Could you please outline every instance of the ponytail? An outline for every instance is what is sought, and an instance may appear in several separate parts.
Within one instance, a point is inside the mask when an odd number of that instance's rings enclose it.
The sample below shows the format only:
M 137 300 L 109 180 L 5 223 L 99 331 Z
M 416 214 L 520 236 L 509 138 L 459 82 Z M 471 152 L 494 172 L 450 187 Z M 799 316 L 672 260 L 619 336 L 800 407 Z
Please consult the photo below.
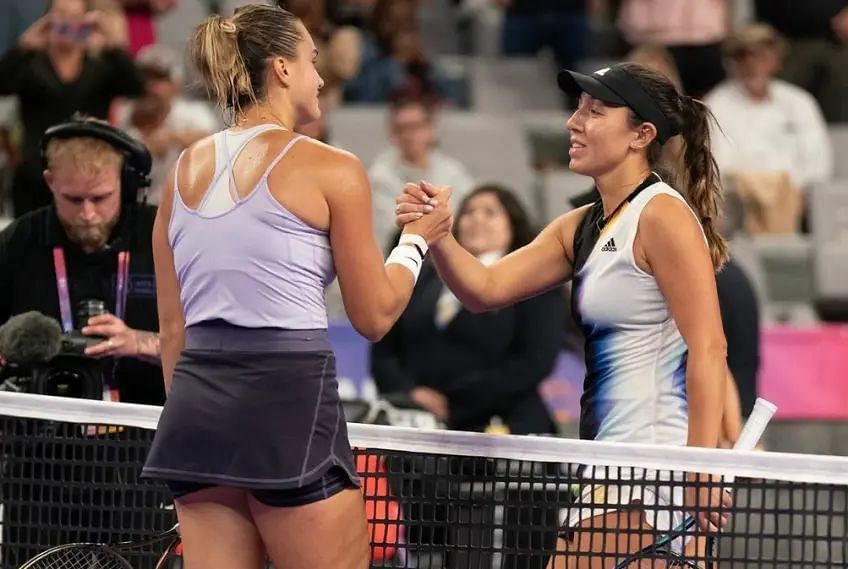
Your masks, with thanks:
M 222 111 L 230 110 L 235 114 L 239 113 L 246 102 L 255 102 L 256 97 L 252 87 L 250 77 L 241 54 L 238 41 L 239 31 L 236 25 L 231 19 L 216 15 L 209 18 L 199 25 L 190 44 L 191 58 L 210 94 Z
M 682 190 L 687 200 L 700 219 L 708 244 L 713 265 L 717 271 L 727 261 L 729 256 L 727 243 L 718 230 L 717 226 L 721 214 L 722 198 L 722 189 L 719 170 L 711 150 L 710 139 L 710 121 L 715 119 L 705 103 L 683 95 L 680 99 L 680 107 L 682 122 L 681 129 L 684 146 L 680 162 L 674 169 L 678 172 Z
M 671 81 L 662 73 L 636 63 L 624 63 L 619 66 L 635 79 L 649 96 L 654 100 L 673 127 L 673 131 L 682 134 L 679 138 L 675 136 L 667 140 L 664 145 L 655 139 L 648 148 L 648 158 L 651 168 L 662 172 L 664 178 L 673 181 L 672 185 L 681 191 L 687 202 L 699 218 L 707 240 L 713 266 L 717 271 L 728 259 L 728 245 L 718 230 L 722 201 L 721 181 L 717 165 L 711 151 L 710 138 L 710 121 L 716 120 L 705 104 L 686 95 L 681 95 Z M 631 110 L 631 125 L 636 128 L 645 121 Z

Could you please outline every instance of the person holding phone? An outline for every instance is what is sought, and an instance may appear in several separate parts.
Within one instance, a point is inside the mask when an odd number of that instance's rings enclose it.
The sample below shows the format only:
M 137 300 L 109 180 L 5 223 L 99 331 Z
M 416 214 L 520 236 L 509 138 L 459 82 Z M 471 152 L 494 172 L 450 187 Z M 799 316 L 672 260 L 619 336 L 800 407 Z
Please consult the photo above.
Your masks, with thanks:
M 12 197 L 14 217 L 49 204 L 52 196 L 43 178 L 39 139 L 49 126 L 65 121 L 77 112 L 96 118 L 106 119 L 113 101 L 119 97 L 134 97 L 142 93 L 144 84 L 126 48 L 126 33 L 121 14 L 93 10 L 90 0 L 52 0 L 45 15 L 34 23 L 20 38 L 17 44 L 0 57 L 0 95 L 16 96 L 23 127 L 21 159 L 14 172 Z

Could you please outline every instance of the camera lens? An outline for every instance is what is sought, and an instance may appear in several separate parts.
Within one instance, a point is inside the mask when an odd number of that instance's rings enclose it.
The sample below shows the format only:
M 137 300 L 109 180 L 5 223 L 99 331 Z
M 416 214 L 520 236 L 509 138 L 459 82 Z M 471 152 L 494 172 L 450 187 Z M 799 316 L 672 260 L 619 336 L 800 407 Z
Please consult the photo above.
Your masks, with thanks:
M 77 328 L 80 329 L 87 325 L 89 319 L 95 316 L 107 313 L 105 302 L 98 299 L 84 299 L 78 303 L 77 312 Z

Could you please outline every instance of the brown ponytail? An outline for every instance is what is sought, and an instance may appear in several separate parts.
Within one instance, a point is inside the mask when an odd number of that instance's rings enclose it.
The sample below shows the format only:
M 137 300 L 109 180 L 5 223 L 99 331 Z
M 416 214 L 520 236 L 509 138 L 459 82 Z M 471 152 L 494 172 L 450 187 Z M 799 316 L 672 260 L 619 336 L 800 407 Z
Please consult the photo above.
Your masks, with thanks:
M 701 101 L 686 96 L 681 97 L 682 135 L 684 142 L 682 161 L 675 170 L 681 173 L 682 188 L 689 203 L 700 218 L 710 249 L 710 253 L 714 267 L 718 269 L 726 262 L 729 256 L 727 243 L 717 229 L 722 207 L 722 189 L 719 170 L 711 150 L 710 131 L 710 121 L 715 119 L 707 106 Z
M 297 44 L 302 39 L 297 26 L 298 19 L 291 13 L 276 6 L 248 5 L 239 9 L 231 19 L 216 15 L 209 17 L 197 27 L 189 45 L 190 56 L 207 90 L 223 111 L 229 111 L 235 117 L 266 95 L 266 68 L 269 59 L 276 57 L 295 58 L 297 51 Z
M 679 93 L 667 77 L 656 71 L 635 63 L 625 63 L 620 66 L 639 82 L 642 87 L 659 105 L 663 113 L 681 134 L 682 146 L 678 137 L 672 137 L 664 146 L 655 140 L 649 148 L 649 161 L 652 168 L 663 172 L 677 189 L 681 192 L 700 220 L 708 243 L 713 266 L 718 271 L 729 257 L 727 243 L 718 230 L 722 204 L 722 189 L 719 171 L 711 150 L 710 135 L 710 121 L 715 119 L 704 103 Z M 640 125 L 643 121 L 632 112 L 631 122 L 635 126 Z

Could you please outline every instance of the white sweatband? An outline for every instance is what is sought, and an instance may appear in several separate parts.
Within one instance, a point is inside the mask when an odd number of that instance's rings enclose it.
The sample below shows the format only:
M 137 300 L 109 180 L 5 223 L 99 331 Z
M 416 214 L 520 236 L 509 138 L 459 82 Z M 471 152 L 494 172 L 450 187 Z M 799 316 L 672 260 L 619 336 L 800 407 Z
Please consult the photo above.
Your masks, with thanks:
M 428 251 L 428 245 L 426 240 L 419 235 L 410 233 L 403 233 L 400 237 L 398 245 L 412 245 L 417 249 L 422 259 L 425 257 Z
M 386 260 L 385 265 L 398 264 L 407 268 L 413 275 L 414 285 L 417 281 L 423 264 L 423 260 L 419 254 L 418 250 L 412 245 L 403 244 L 395 247 L 391 252 Z

